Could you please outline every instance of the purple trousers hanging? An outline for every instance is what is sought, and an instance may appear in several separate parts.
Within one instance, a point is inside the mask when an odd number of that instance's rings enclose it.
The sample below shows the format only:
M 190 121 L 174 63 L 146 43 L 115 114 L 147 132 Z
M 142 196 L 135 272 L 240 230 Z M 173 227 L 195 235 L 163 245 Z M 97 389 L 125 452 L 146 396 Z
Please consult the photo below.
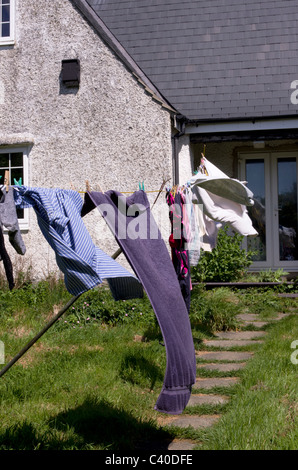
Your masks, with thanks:
M 112 231 L 128 261 L 143 285 L 156 315 L 162 333 L 166 351 L 167 362 L 163 386 L 154 408 L 162 413 L 180 414 L 186 406 L 190 397 L 192 385 L 196 382 L 196 363 L 194 346 L 189 317 L 172 262 L 166 246 L 151 212 L 148 200 L 144 191 L 138 191 L 127 198 L 117 191 L 109 191 L 105 193 L 93 192 L 86 193 L 82 213 L 82 217 L 96 207 L 97 207 Z

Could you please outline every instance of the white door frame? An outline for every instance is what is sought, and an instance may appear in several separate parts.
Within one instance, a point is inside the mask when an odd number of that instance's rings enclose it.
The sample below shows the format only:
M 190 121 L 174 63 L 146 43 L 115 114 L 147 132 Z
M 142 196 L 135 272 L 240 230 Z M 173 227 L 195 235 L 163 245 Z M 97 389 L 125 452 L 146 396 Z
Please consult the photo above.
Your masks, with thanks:
M 273 231 L 274 262 L 274 266 L 290 270 L 296 266 L 296 271 L 298 267 L 298 260 L 290 261 L 284 260 L 280 261 L 279 250 L 279 236 L 278 197 L 278 159 L 287 158 L 296 158 L 296 180 L 298 183 L 298 156 L 297 152 L 274 152 L 269 156 L 273 157 L 271 168 L 272 195 L 272 205 Z M 298 191 L 297 193 L 297 202 L 298 200 Z
M 279 260 L 279 228 L 278 205 L 278 168 L 277 164 L 279 158 L 296 158 L 297 182 L 298 180 L 298 152 L 289 151 L 281 152 L 267 151 L 269 152 L 242 152 L 238 154 L 238 162 L 239 180 L 245 180 L 245 164 L 246 160 L 260 159 L 264 159 L 265 191 L 266 211 L 265 215 L 266 231 L 266 261 L 254 261 L 251 267 L 252 270 L 273 269 L 283 268 L 287 271 L 298 271 L 298 260 L 291 261 Z M 245 239 L 244 246 L 247 247 L 247 239 Z M 297 200 L 298 202 L 298 193 Z

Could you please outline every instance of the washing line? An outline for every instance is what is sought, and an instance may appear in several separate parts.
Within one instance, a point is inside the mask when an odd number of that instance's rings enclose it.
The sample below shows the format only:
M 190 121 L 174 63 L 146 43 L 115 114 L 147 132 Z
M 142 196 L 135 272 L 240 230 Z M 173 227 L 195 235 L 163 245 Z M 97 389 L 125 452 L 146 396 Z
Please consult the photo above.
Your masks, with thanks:
M 57 322 L 60 317 L 81 297 L 82 293 L 72 297 L 65 306 L 61 308 L 57 314 L 45 325 L 43 329 L 22 348 L 0 371 L 0 377 L 2 377 L 21 357 L 34 345 L 53 324 Z M 155 191 L 159 193 L 158 194 L 153 204 L 152 203 L 151 211 L 155 204 L 167 181 L 164 179 L 159 191 Z M 122 249 L 118 247 L 118 250 L 110 257 L 115 259 L 122 253 Z

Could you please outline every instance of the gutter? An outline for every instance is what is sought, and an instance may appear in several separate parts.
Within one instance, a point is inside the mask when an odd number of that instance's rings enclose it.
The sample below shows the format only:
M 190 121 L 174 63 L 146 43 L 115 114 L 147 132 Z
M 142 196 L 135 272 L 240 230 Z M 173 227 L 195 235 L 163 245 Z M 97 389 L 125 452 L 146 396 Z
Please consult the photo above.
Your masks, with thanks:
M 278 131 L 282 130 L 297 129 L 297 115 L 293 116 L 283 116 L 268 118 L 233 119 L 215 120 L 202 120 L 198 121 L 192 120 L 187 120 L 189 134 L 228 133 L 251 132 Z

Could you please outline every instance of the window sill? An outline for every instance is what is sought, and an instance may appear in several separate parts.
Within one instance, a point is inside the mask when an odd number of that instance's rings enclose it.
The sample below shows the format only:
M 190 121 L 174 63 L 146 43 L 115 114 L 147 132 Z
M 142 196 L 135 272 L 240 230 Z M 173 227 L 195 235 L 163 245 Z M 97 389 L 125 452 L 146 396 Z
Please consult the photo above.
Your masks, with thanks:
M 0 39 L 0 47 L 3 46 L 14 46 L 15 44 L 15 39 Z
M 19 223 L 19 227 L 21 232 L 26 232 L 26 234 L 29 230 L 29 225 L 28 223 L 26 224 Z
M 19 223 L 19 228 L 22 233 L 28 233 L 29 231 L 29 224 L 27 223 L 22 224 L 24 223 Z M 8 231 L 5 227 L 4 225 L 3 229 L 3 233 L 6 235 L 8 235 Z

